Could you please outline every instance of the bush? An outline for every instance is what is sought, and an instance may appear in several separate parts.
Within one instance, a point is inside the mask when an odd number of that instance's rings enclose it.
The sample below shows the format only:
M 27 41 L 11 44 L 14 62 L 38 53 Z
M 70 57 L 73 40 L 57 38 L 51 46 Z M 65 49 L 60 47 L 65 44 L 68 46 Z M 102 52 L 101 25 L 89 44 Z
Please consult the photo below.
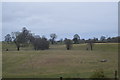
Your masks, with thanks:
M 46 38 L 36 38 L 33 43 L 34 49 L 37 50 L 42 50 L 49 49 L 49 40 L 48 42 Z
M 92 76 L 89 78 L 106 78 L 106 77 L 103 70 L 96 70 Z

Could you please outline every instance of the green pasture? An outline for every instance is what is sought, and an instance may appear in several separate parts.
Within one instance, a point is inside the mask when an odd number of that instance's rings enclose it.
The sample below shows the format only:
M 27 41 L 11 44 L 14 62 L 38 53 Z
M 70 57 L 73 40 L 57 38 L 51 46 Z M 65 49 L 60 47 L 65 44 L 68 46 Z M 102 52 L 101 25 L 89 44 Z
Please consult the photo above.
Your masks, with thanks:
M 13 44 L 5 44 L 5 42 L 2 46 L 2 59 L 3 57 L 2 64 L 2 70 L 3 70 L 2 74 L 4 78 L 58 78 L 62 76 L 62 77 L 67 78 L 88 78 L 97 70 L 103 70 L 105 75 L 109 78 L 113 78 L 114 76 L 114 71 L 117 70 L 118 70 L 118 44 L 116 43 L 98 43 L 94 44 L 93 49 L 93 51 L 88 50 L 87 52 L 86 48 L 86 44 L 74 44 L 72 50 L 66 50 L 66 49 L 65 45 L 50 45 L 50 49 L 48 50 L 41 50 L 35 51 L 31 45 L 27 47 L 23 47 L 19 49 L 21 50 L 19 51 L 16 50 L 16 46 Z M 108 60 L 106 61 L 108 62 L 99 62 L 104 59 Z M 7 47 L 9 51 L 5 51 L 6 49 Z

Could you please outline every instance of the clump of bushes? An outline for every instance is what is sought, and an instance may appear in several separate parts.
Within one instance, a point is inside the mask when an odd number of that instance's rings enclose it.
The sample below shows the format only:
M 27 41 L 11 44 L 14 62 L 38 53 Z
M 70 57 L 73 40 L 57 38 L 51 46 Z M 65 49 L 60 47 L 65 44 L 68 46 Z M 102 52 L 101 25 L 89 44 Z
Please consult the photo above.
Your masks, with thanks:
M 37 50 L 42 50 L 49 49 L 49 41 L 45 38 L 35 38 L 33 42 L 34 49 Z
M 97 78 L 106 78 L 106 77 L 103 70 L 96 70 L 90 78 L 94 79 Z

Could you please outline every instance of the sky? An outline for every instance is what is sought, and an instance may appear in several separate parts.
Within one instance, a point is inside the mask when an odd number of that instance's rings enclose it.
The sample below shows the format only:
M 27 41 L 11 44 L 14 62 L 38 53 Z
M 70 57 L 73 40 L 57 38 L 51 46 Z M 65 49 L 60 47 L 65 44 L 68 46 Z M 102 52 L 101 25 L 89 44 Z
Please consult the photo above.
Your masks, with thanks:
M 34 33 L 37 35 L 43 36 L 43 35 L 50 39 L 50 33 L 55 33 L 57 36 L 57 40 L 61 39 L 62 38 L 68 38 L 72 39 L 75 33 L 79 35 L 81 39 L 87 39 L 96 37 L 99 38 L 102 36 L 110 37 L 117 36 L 118 36 L 118 3 L 116 2 L 3 2 L 2 5 L 2 40 L 4 40 L 4 36 L 7 34 L 11 34 L 11 32 L 21 31 L 22 28 L 25 27 L 33 33 Z

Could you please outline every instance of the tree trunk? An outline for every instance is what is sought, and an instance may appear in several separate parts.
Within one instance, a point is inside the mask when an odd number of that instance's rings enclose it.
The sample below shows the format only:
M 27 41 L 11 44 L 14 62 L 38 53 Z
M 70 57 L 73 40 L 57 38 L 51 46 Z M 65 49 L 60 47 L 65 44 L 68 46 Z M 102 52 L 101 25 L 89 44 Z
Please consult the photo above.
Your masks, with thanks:
M 70 50 L 70 45 L 67 45 L 67 50 Z
M 52 42 L 53 45 L 54 43 L 54 37 L 51 42 Z
M 17 46 L 17 50 L 19 51 L 20 46 Z
M 52 41 L 52 44 L 54 44 L 54 41 Z
M 90 43 L 90 47 L 92 51 L 93 50 L 92 45 L 92 43 Z
M 67 47 L 67 50 L 69 50 L 69 47 Z

